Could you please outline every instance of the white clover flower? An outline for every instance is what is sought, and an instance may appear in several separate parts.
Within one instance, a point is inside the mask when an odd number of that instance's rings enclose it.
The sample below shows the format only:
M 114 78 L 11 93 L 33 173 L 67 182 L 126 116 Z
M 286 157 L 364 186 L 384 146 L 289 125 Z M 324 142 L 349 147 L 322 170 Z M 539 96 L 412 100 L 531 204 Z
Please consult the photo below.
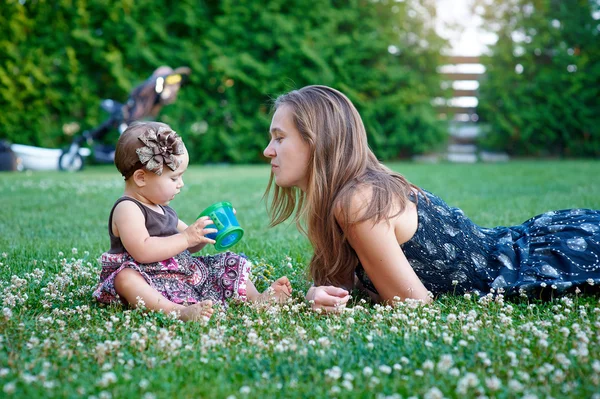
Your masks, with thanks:
M 372 375 L 373 373 L 373 369 L 371 367 L 365 366 L 362 371 L 364 376 L 368 377 Z
M 144 309 L 146 308 L 146 305 L 143 299 L 139 296 L 137 296 L 136 299 L 136 307 L 143 310 Z
M 338 380 L 342 375 L 342 371 L 340 367 L 336 366 L 335 366 L 330 369 L 325 370 L 325 375 L 331 379 L 336 380 Z
M 140 389 L 145 390 L 149 387 L 150 383 L 147 379 L 143 379 L 139 382 L 138 386 L 139 384 Z
M 144 399 L 156 399 L 156 395 L 155 394 L 150 392 L 146 392 L 142 397 Z
M 352 382 L 348 380 L 344 380 L 341 384 L 345 389 L 349 391 L 353 390 L 353 386 Z
M 443 399 L 444 397 L 443 393 L 436 387 L 432 387 L 431 389 L 427 391 L 424 395 L 424 399 Z
M 77 248 L 72 248 L 71 252 L 72 252 L 73 255 L 76 255 L 78 252 Z
M 593 286 L 595 283 L 593 279 L 592 278 L 588 278 L 586 281 L 589 285 Z
M 422 367 L 425 370 L 433 370 L 435 365 L 433 361 L 429 360 L 425 360 L 427 361 L 423 362 Z
M 518 392 L 522 392 L 524 388 L 523 384 L 517 380 L 516 380 L 513 379 L 508 382 L 508 386 L 511 391 Z
M 463 296 L 465 299 L 470 300 L 471 298 L 471 294 L 467 293 L 466 292 Z
M 500 379 L 495 376 L 491 376 L 493 377 L 487 378 L 485 379 L 485 383 L 487 388 L 492 391 L 496 391 L 499 390 L 502 384 Z
M 369 385 L 372 387 L 380 384 L 380 379 L 375 376 L 373 376 L 370 378 Z
M 332 386 L 330 391 L 331 391 L 332 394 L 337 394 L 341 392 L 341 387 L 340 389 L 337 385 L 333 385 L 335 386 Z
M 399 364 L 397 363 L 393 365 L 393 369 L 397 371 L 398 371 L 402 370 L 402 366 Z
M 10 394 L 9 395 L 14 393 L 16 389 L 16 383 L 14 382 L 10 382 L 6 384 L 5 384 L 3 388 L 3 390 L 6 394 Z
M 553 380 L 554 382 L 559 384 L 563 382 L 564 381 L 566 376 L 564 372 L 562 370 L 558 369 L 553 374 Z
M 107 372 L 103 374 L 101 379 L 97 382 L 97 385 L 103 387 L 108 387 L 108 386 L 117 382 L 117 377 L 115 373 L 113 372 Z
M 456 390 L 458 394 L 465 394 L 468 392 L 469 388 L 473 388 L 479 385 L 479 380 L 477 376 L 473 373 L 467 372 L 458 382 Z
M 251 391 L 251 388 L 248 386 L 242 386 L 239 390 L 240 393 L 244 395 L 248 395 Z
M 380 365 L 379 367 L 379 371 L 385 374 L 391 374 L 392 370 L 393 369 L 389 366 L 385 365 Z

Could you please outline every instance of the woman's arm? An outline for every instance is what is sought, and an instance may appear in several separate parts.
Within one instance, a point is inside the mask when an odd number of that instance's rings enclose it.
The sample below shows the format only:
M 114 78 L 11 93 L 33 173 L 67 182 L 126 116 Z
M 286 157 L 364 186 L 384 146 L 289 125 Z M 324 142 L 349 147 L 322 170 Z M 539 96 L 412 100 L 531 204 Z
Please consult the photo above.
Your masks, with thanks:
M 371 201 L 372 193 L 370 187 L 364 187 L 355 192 L 349 204 L 349 209 L 343 209 L 339 205 L 336 209 L 336 219 L 346 234 L 349 243 L 356 253 L 365 271 L 376 288 L 381 302 L 391 302 L 396 296 L 402 300 L 409 298 L 423 300 L 426 304 L 431 301 L 428 291 L 410 265 L 403 252 L 398 241 L 398 236 L 409 239 L 414 234 L 416 213 L 416 208 L 409 205 L 400 213 L 395 215 L 396 209 L 392 209 L 389 219 L 385 218 L 377 223 L 372 220 L 360 221 L 366 205 Z
M 393 223 L 384 220 L 375 224 L 371 221 L 366 221 L 354 224 L 347 228 L 348 240 L 358 256 L 363 267 L 379 294 L 381 301 L 390 303 L 396 296 L 403 300 L 409 298 L 423 300 L 426 304 L 431 301 L 427 290 L 410 265 L 398 243 L 394 229 Z

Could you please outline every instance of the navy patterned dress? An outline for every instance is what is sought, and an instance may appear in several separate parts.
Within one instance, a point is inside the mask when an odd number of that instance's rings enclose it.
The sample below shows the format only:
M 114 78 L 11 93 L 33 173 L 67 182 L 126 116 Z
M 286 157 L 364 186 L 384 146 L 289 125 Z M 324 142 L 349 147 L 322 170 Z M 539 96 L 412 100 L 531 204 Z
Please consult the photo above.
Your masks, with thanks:
M 596 292 L 600 286 L 600 210 L 578 209 L 552 211 L 534 217 L 522 224 L 510 227 L 482 228 L 471 221 L 460 209 L 448 206 L 443 200 L 425 191 L 428 201 L 419 192 L 418 209 L 418 228 L 414 236 L 401 246 L 410 264 L 427 289 L 434 294 L 473 292 L 483 296 L 492 290 L 503 292 L 505 296 L 525 296 L 545 299 L 573 291 Z M 372 291 L 377 292 L 360 264 L 355 272 L 363 284 Z

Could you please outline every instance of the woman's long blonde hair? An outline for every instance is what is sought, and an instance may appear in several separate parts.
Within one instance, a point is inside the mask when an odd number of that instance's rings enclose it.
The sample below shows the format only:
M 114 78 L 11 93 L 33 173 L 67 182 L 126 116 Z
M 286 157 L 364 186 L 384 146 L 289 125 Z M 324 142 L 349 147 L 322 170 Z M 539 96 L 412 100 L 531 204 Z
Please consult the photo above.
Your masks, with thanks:
M 286 220 L 296 211 L 294 219 L 300 231 L 306 234 L 314 249 L 314 253 L 309 268 L 310 274 L 316 285 L 330 284 L 352 289 L 354 270 L 359 261 L 349 242 L 335 216 L 336 209 L 342 213 L 341 224 L 348 224 L 351 219 L 348 211 L 353 194 L 359 188 L 367 187 L 372 189 L 371 200 L 361 210 L 359 219 L 352 218 L 352 224 L 370 220 L 375 223 L 390 217 L 394 211 L 398 214 L 404 210 L 409 193 L 415 187 L 401 175 L 393 172 L 379 162 L 368 146 L 366 133 L 361 117 L 350 100 L 341 92 L 325 86 L 309 86 L 292 91 L 277 98 L 274 105 L 275 110 L 284 105 L 291 110 L 295 124 L 305 142 L 309 144 L 311 153 L 308 169 L 308 184 L 305 192 L 295 187 L 280 187 L 275 184 L 272 172 L 265 194 L 267 198 L 273 189 L 269 210 L 272 227 Z

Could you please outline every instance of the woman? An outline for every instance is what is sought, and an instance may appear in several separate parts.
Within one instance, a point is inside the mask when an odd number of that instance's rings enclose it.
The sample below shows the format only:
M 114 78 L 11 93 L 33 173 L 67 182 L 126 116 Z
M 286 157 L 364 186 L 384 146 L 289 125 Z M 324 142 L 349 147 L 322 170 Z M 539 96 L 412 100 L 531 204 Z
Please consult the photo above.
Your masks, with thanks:
M 295 219 L 300 230 L 306 233 L 314 249 L 309 269 L 315 285 L 307 291 L 307 299 L 313 301 L 313 307 L 333 312 L 346 304 L 355 279 L 379 300 L 389 302 L 395 298 L 431 301 L 431 294 L 474 292 L 485 294 L 492 289 L 511 295 L 537 296 L 549 292 L 559 294 L 600 284 L 600 211 L 579 209 L 551 212 L 535 217 L 521 225 L 488 229 L 478 227 L 458 209 L 449 207 L 444 201 L 408 182 L 405 178 L 382 165 L 368 147 L 365 129 L 359 114 L 348 98 L 337 90 L 323 86 L 308 86 L 279 97 L 275 103 L 275 111 L 270 128 L 271 140 L 263 154 L 271 159 L 272 171 L 266 194 L 273 190 L 270 210 L 272 226 L 287 220 L 296 210 Z

